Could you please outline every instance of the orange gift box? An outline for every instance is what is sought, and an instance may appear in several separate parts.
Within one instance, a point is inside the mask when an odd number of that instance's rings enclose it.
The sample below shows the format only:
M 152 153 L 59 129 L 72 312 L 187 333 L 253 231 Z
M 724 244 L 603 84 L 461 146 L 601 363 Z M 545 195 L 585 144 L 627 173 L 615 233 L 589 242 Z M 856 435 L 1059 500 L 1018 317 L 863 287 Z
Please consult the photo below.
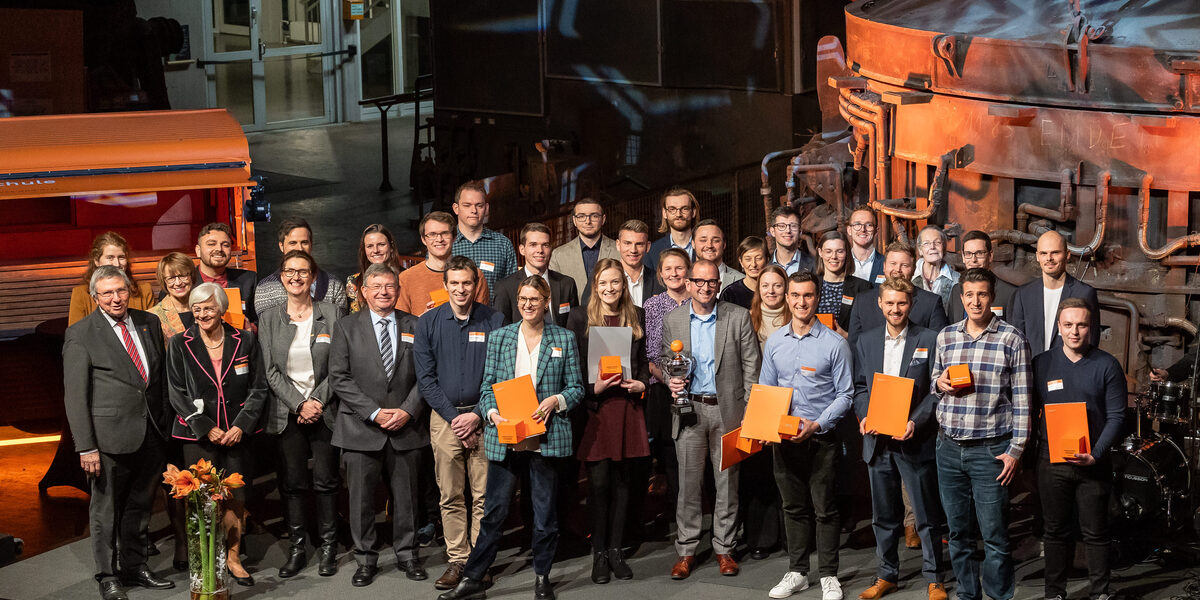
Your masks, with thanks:
M 525 421 L 507 421 L 497 425 L 498 441 L 503 444 L 515 444 L 519 443 L 528 437 L 527 433 L 527 429 Z
M 964 364 L 956 364 L 948 367 L 948 375 L 952 387 L 956 389 L 964 389 L 973 386 L 973 380 L 968 365 Z
M 432 290 L 430 293 L 430 297 L 434 307 L 440 306 L 442 304 L 448 302 L 449 298 L 448 291 L 444 288 Z
M 620 377 L 623 372 L 621 361 L 619 356 L 601 356 L 599 364 L 598 378 L 607 380 L 615 376 Z
M 911 400 L 915 384 L 913 379 L 888 375 L 883 373 L 874 373 L 866 419 L 866 431 L 874 430 L 879 434 L 902 438 L 907 431 Z
M 834 316 L 829 313 L 818 313 L 817 316 L 818 320 L 827 327 L 831 329 L 835 328 L 834 320 Z
M 780 419 L 778 430 L 779 435 L 782 440 L 790 439 L 799 435 L 802 422 L 799 416 L 783 415 Z
M 1085 454 L 1090 453 L 1090 444 L 1086 408 L 1086 404 L 1082 402 L 1046 404 L 1044 409 L 1047 432 L 1048 450 L 1051 463 L 1065 463 L 1067 458 L 1073 458 L 1076 453 Z
M 508 425 L 513 428 L 507 430 L 510 439 L 517 437 L 516 442 L 505 442 L 501 439 L 501 443 L 517 443 L 528 437 L 544 434 L 546 430 L 545 424 L 534 421 L 532 415 L 537 410 L 539 405 L 531 377 L 527 375 L 521 377 L 491 384 L 495 396 L 498 413 L 508 421 L 500 425 Z M 498 434 L 505 434 L 498 425 Z

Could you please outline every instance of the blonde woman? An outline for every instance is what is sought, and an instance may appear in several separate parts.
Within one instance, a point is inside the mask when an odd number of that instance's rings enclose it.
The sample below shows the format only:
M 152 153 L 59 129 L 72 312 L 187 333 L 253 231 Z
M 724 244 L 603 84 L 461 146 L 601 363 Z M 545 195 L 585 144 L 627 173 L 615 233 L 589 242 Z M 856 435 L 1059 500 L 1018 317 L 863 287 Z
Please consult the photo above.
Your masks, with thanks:
M 759 277 L 754 296 L 751 303 L 750 311 L 752 324 L 758 336 L 760 349 L 768 337 L 791 320 L 791 315 L 786 302 L 787 276 L 783 268 L 776 265 L 769 265 L 763 269 Z

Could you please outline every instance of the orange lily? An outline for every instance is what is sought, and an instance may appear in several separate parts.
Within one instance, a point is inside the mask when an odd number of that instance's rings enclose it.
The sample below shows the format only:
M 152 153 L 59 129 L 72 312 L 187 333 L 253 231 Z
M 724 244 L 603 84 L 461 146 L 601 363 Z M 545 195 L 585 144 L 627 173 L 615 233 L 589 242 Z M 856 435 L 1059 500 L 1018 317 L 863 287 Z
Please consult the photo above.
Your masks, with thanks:
M 201 475 L 213 470 L 213 464 L 204 458 L 200 458 L 196 463 L 191 466 L 191 468 L 197 475 Z
M 179 468 L 172 464 L 168 464 L 166 470 L 163 474 L 163 482 L 168 485 L 174 485 L 180 472 Z
M 222 482 L 223 485 L 231 489 L 243 487 L 245 483 L 241 474 L 239 473 L 232 473 L 225 478 Z
M 174 498 L 183 498 L 192 492 L 200 488 L 200 481 L 195 477 L 191 471 L 184 470 L 179 472 L 172 489 L 172 494 Z

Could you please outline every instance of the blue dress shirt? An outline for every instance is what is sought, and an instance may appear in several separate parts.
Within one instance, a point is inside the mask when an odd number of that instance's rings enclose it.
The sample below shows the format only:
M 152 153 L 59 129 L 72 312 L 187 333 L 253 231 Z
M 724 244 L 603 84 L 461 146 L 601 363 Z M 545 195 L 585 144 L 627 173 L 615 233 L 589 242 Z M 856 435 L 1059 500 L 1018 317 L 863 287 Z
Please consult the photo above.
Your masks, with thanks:
M 793 393 L 789 414 L 816 421 L 820 426 L 820 433 L 830 432 L 852 406 L 853 384 L 849 346 L 845 339 L 816 320 L 811 329 L 802 336 L 796 336 L 790 323 L 771 334 L 765 343 L 759 384 L 793 388 Z
M 691 349 L 694 366 L 689 391 L 694 394 L 716 394 L 715 375 L 715 330 L 717 315 L 716 305 L 710 314 L 703 316 L 695 314 L 694 304 L 689 304 Z

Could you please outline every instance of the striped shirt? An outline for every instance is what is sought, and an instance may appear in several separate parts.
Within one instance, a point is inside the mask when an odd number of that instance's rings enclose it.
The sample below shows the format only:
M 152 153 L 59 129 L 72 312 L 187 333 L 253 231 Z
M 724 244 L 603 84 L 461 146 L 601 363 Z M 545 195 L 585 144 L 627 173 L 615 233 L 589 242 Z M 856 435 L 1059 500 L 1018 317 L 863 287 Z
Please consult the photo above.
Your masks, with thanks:
M 452 248 L 452 254 L 473 259 L 482 272 L 489 288 L 489 304 L 494 302 L 496 293 L 496 282 L 516 272 L 518 268 L 516 254 L 511 241 L 498 232 L 485 228 L 474 242 L 467 239 L 459 230 L 456 235 Z
M 1026 339 L 1016 328 L 999 318 L 993 317 L 983 332 L 975 339 L 966 333 L 966 319 L 943 328 L 936 339 L 938 349 L 932 371 L 931 391 L 939 397 L 936 418 L 943 433 L 956 440 L 981 439 L 1012 435 L 1007 454 L 1019 459 L 1030 435 L 1031 420 L 1030 351 Z M 936 381 L 946 367 L 957 364 L 968 364 L 975 388 L 962 396 L 939 392 Z

